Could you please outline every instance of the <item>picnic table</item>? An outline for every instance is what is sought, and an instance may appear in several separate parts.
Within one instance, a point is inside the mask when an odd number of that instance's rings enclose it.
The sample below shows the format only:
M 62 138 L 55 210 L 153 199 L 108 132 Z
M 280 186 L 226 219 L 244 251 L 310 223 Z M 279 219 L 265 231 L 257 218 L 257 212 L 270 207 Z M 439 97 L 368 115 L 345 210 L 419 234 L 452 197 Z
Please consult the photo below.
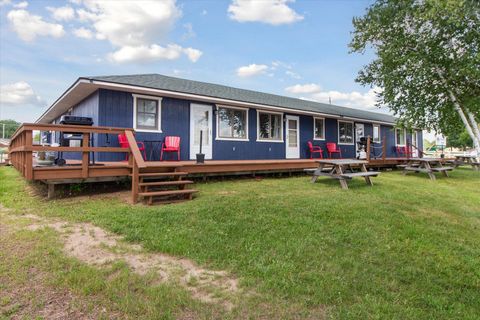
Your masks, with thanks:
M 324 159 L 316 161 L 319 165 L 317 169 L 309 169 L 314 172 L 311 181 L 313 183 L 315 183 L 319 176 L 324 176 L 329 177 L 333 179 L 338 179 L 342 188 L 344 189 L 348 189 L 347 181 L 355 177 L 363 177 L 368 185 L 373 185 L 373 184 L 370 178 L 378 176 L 381 172 L 373 171 L 368 171 L 366 167 L 367 161 L 363 160 L 351 159 Z M 355 166 L 359 166 L 361 171 L 356 173 L 353 168 Z
M 480 170 L 480 163 L 478 160 L 477 162 L 477 157 L 472 155 L 456 155 L 454 160 L 449 162 L 454 165 L 455 169 L 456 168 L 461 165 L 471 165 L 474 170 Z
M 447 166 L 442 166 L 445 159 L 439 158 L 410 158 L 405 165 L 401 166 L 404 169 L 403 174 L 405 175 L 409 172 L 417 172 L 427 173 L 431 180 L 435 180 L 436 178 L 434 174 L 436 172 L 441 172 L 445 177 L 449 177 L 447 172 L 453 170 L 453 167 Z

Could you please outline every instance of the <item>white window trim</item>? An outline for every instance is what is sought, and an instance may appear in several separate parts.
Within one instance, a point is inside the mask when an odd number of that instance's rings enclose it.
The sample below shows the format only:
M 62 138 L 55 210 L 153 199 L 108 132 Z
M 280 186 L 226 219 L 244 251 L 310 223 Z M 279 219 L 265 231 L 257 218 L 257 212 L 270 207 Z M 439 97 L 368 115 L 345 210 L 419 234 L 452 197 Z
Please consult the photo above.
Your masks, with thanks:
M 379 124 L 372 124 L 372 141 L 375 143 L 380 143 L 382 139 L 381 138 L 381 125 Z M 374 137 L 374 128 L 377 127 L 378 127 L 378 140 L 375 140 Z
M 325 141 L 325 122 L 326 122 L 324 117 L 313 117 L 313 139 L 317 141 Z M 323 138 L 318 138 L 315 136 L 316 128 L 316 120 L 318 119 L 323 121 L 323 132 L 322 134 Z
M 397 137 L 397 131 L 402 129 L 396 128 L 395 129 L 395 145 L 398 146 L 406 146 L 407 138 L 407 134 L 406 129 L 403 129 L 404 135 L 404 139 L 405 143 L 403 144 L 398 144 Z
M 278 112 L 274 112 L 266 110 L 257 110 L 257 142 L 266 142 L 279 143 L 283 143 L 284 141 L 283 135 L 284 127 L 284 116 L 283 118 L 284 113 Z M 281 127 L 280 134 L 281 132 L 281 138 L 279 139 L 270 139 L 260 138 L 260 134 L 259 117 L 260 113 L 269 114 L 273 114 L 280 115 L 281 119 L 280 123 Z
M 215 140 L 224 141 L 249 141 L 249 108 L 235 107 L 223 105 L 216 105 L 215 115 L 216 117 L 216 135 Z M 241 138 L 221 137 L 219 135 L 219 118 L 218 114 L 219 112 L 219 108 L 242 110 L 246 112 L 246 124 L 245 128 L 246 136 L 245 138 Z
M 133 98 L 133 126 L 134 130 L 139 132 L 143 132 L 162 133 L 161 126 L 162 128 L 161 121 L 161 114 L 162 104 L 161 106 L 162 99 L 161 97 L 144 95 L 134 94 L 132 94 Z M 158 127 L 155 131 L 155 129 L 147 129 L 137 128 L 137 99 L 139 98 L 144 99 L 155 100 L 157 101 L 158 107 L 158 113 L 157 117 Z
M 337 123 L 337 144 L 340 145 L 355 145 L 355 129 L 354 122 L 352 121 L 348 121 L 338 120 Z M 340 123 L 350 123 L 352 126 L 352 132 L 353 134 L 352 139 L 353 139 L 352 143 L 348 143 L 340 142 L 340 134 L 339 130 L 340 126 Z

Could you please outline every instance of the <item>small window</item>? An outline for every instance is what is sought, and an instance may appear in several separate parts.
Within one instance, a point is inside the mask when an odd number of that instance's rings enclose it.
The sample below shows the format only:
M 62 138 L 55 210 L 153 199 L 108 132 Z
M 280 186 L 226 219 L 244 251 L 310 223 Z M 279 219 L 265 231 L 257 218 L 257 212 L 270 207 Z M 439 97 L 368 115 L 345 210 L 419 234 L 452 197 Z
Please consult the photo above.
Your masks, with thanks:
M 218 138 L 233 139 L 247 139 L 247 130 L 248 126 L 247 119 L 247 109 L 242 109 L 222 107 L 218 107 L 217 113 L 218 125 L 217 136 Z
M 282 114 L 272 113 L 258 112 L 258 140 L 281 141 L 283 134 L 283 129 Z
M 401 146 L 405 146 L 406 144 L 406 137 L 405 130 L 403 129 L 396 129 L 396 145 Z
M 161 98 L 154 97 L 142 96 L 134 95 L 134 129 L 141 131 L 161 131 Z
M 314 118 L 314 139 L 317 140 L 324 140 L 325 138 L 325 119 L 323 118 Z
M 380 131 L 380 125 L 373 124 L 373 142 L 377 143 L 381 142 Z
M 347 122 L 339 121 L 338 124 L 338 133 L 339 131 L 338 142 L 340 144 L 354 144 L 354 134 L 353 123 L 351 122 Z

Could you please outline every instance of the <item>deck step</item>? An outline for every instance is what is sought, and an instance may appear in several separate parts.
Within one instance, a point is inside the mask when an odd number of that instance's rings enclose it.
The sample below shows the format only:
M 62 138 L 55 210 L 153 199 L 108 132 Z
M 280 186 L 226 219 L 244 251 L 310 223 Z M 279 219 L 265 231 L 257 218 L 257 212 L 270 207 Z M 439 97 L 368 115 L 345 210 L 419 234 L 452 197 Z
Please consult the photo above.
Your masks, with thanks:
M 188 175 L 188 172 L 166 172 L 154 173 L 150 173 L 144 172 L 146 173 L 139 173 L 139 177 L 159 177 L 178 176 L 184 176 Z
M 158 191 L 146 192 L 142 192 L 138 193 L 138 195 L 143 197 L 162 196 L 185 195 L 192 194 L 198 192 L 198 190 L 192 189 L 186 189 L 182 190 L 172 190 Z
M 139 186 L 173 186 L 180 185 L 193 184 L 194 182 L 190 180 L 179 180 L 177 181 L 161 181 L 149 182 L 145 182 L 139 183 Z

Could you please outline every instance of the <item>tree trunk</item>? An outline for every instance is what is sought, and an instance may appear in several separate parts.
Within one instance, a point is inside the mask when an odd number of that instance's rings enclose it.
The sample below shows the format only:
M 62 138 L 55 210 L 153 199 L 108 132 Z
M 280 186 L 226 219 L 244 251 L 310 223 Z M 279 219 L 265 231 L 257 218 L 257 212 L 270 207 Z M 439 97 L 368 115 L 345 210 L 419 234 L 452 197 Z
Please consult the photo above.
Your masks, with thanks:
M 456 110 L 465 126 L 466 129 L 468 133 L 472 139 L 477 156 L 480 155 L 480 140 L 474 132 L 463 110 L 454 93 L 448 86 L 447 82 L 444 77 L 441 71 L 437 68 L 437 73 L 442 81 L 444 83 L 450 99 L 454 106 L 455 111 Z M 473 124 L 476 124 L 476 120 L 475 123 Z
M 480 141 L 480 129 L 478 123 L 475 118 L 475 117 L 472 112 L 468 111 L 467 110 L 467 114 L 474 133 L 479 141 Z
M 480 141 L 475 134 L 466 116 L 456 98 L 452 91 L 449 89 L 447 89 L 450 99 L 454 105 L 455 110 L 456 110 L 465 126 L 467 131 L 471 138 L 472 138 L 477 155 L 480 154 Z

